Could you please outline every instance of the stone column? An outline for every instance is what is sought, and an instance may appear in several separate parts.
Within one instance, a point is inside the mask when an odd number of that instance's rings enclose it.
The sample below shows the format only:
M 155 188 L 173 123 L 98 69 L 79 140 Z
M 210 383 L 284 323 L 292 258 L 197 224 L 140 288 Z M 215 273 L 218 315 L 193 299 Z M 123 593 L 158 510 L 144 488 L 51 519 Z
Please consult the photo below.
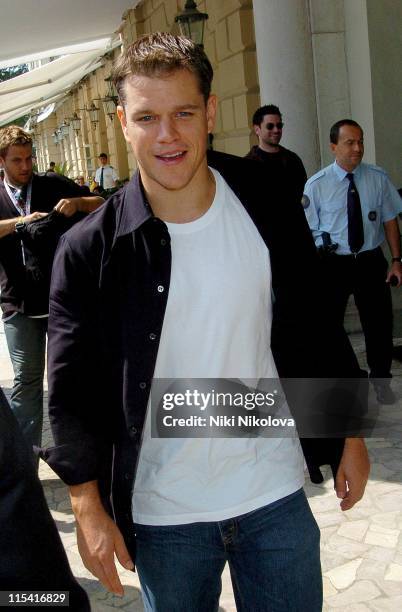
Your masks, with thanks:
M 304 0 L 253 0 L 254 17 L 261 104 L 273 103 L 280 107 L 285 125 L 282 144 L 301 156 L 309 176 L 320 167 L 320 163 L 312 49 L 308 8 L 308 3 Z

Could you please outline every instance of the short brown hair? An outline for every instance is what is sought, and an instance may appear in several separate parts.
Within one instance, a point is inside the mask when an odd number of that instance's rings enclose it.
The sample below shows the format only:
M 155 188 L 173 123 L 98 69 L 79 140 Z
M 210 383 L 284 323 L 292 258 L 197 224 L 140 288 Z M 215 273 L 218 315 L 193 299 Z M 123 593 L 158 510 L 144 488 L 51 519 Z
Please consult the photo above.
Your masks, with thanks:
M 153 77 L 158 77 L 169 74 L 177 70 L 185 69 L 196 75 L 200 90 L 206 102 L 210 94 L 213 75 L 213 70 L 210 62 L 203 49 L 189 39 L 164 32 L 158 32 L 141 37 L 129 46 L 116 61 L 112 73 L 112 79 L 118 93 L 121 104 L 125 104 L 125 97 L 124 84 L 127 78 L 133 75 Z
M 356 127 L 360 129 L 362 135 L 363 137 L 363 130 L 359 124 L 355 121 L 350 119 L 343 119 L 338 121 L 331 127 L 330 132 L 330 142 L 333 144 L 338 144 L 340 128 L 344 126 L 344 125 Z
M 25 132 L 21 127 L 15 125 L 11 125 L 4 128 L 0 129 L 0 156 L 4 158 L 7 154 L 9 147 L 13 145 L 32 145 L 32 139 L 29 133 Z

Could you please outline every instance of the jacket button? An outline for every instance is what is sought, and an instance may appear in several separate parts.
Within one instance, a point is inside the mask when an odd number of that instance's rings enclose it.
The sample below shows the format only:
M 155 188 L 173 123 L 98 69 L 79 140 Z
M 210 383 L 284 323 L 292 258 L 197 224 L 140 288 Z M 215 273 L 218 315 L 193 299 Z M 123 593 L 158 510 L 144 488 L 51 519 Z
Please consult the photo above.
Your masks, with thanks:
M 137 432 L 137 428 L 134 426 L 130 426 L 130 431 L 132 434 L 136 434 Z
M 152 340 L 156 340 L 157 337 L 156 334 L 152 333 L 149 334 L 149 339 Z
M 164 286 L 160 285 L 157 287 L 158 292 L 161 293 L 164 291 Z
M 140 382 L 139 385 L 140 389 L 145 389 L 147 385 L 146 386 L 146 382 Z
M 167 244 L 167 240 L 165 239 L 161 239 L 160 243 L 161 243 L 162 246 L 165 246 Z
M 129 473 L 125 473 L 124 476 L 125 480 L 130 480 L 131 477 Z

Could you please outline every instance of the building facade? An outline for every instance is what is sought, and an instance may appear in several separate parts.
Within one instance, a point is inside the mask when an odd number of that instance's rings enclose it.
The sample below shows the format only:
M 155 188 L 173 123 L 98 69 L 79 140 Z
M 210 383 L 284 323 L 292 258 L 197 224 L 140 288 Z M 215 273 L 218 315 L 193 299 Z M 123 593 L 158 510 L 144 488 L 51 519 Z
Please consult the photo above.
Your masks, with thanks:
M 399 151 L 402 128 L 402 88 L 397 68 L 402 54 L 402 1 L 395 0 L 204 0 L 197 3 L 198 9 L 209 16 L 205 26 L 204 47 L 214 68 L 213 91 L 218 95 L 219 109 L 213 143 L 214 149 L 242 156 L 256 143 L 250 119 L 258 106 L 269 103 L 277 104 L 282 112 L 285 125 L 282 144 L 300 154 L 309 175 L 332 160 L 329 148 L 329 127 L 337 120 L 350 116 L 361 124 L 365 132 L 366 160 L 384 167 L 398 188 L 402 185 L 402 170 Z M 119 47 L 103 58 L 102 65 L 73 88 L 50 116 L 34 126 L 39 170 L 46 170 L 49 161 L 66 162 L 71 178 L 82 174 L 88 178 L 95 173 L 99 152 L 107 152 L 121 179 L 129 178 L 136 167 L 135 160 L 126 145 L 117 118 L 107 114 L 103 100 L 108 96 L 108 80 L 113 60 L 120 52 Z M 144 0 L 124 13 L 120 34 L 122 45 L 126 46 L 143 34 L 161 30 L 176 32 L 175 16 L 184 8 L 183 0 Z M 99 109 L 97 122 L 92 122 L 87 109 L 93 104 Z M 63 123 L 66 134 L 55 144 L 53 134 Z M 74 129 L 71 120 L 75 112 L 81 120 L 79 129 Z

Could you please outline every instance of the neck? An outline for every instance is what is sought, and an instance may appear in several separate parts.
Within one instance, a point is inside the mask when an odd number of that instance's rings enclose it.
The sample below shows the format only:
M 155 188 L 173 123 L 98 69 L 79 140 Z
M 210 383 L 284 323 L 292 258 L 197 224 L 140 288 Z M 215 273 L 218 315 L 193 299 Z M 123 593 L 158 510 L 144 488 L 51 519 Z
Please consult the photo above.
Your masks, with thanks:
M 259 146 L 259 148 L 266 152 L 271 153 L 278 153 L 280 149 L 279 145 L 272 145 L 264 143 L 260 143 Z
M 21 189 L 24 185 L 23 183 L 19 183 L 8 178 L 6 174 L 4 178 L 4 179 L 7 183 L 10 186 L 17 189 Z M 25 184 L 28 185 L 30 181 L 29 182 Z
M 179 190 L 162 188 L 146 178 L 142 181 L 146 196 L 154 214 L 156 216 L 168 223 L 188 223 L 202 217 L 212 204 L 215 194 L 215 181 L 211 171 L 206 166 L 193 178 L 189 184 Z
M 357 168 L 359 164 L 351 166 L 349 165 L 341 164 L 337 159 L 336 161 L 337 165 L 341 168 L 348 173 L 353 173 L 356 168 Z

